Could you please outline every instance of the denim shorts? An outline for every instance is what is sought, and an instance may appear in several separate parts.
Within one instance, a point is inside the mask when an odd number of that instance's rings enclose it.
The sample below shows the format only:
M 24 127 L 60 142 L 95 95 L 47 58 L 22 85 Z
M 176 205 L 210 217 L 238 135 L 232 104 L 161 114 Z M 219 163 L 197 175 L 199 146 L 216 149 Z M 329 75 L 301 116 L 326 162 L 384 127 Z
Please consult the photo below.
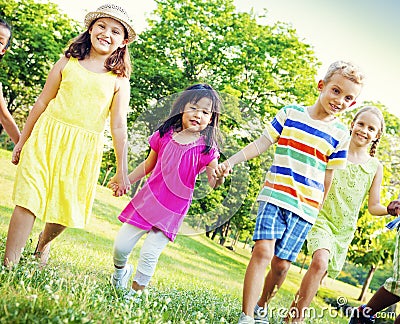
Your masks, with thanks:
M 260 201 L 256 222 L 253 238 L 254 241 L 261 240 L 270 240 L 275 239 L 275 250 L 274 254 L 281 259 L 287 260 L 291 262 L 295 261 L 299 252 L 306 239 L 308 233 L 312 226 L 313 225 L 294 213 L 285 209 L 264 201 Z

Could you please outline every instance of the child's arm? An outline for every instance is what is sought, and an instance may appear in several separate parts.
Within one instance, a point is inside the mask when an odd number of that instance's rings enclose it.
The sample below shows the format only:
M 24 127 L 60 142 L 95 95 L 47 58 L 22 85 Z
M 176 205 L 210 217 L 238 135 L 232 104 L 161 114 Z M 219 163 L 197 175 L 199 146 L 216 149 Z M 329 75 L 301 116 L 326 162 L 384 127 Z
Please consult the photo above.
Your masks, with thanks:
M 43 89 L 40 95 L 36 101 L 32 109 L 29 114 L 19 140 L 15 146 L 13 151 L 12 160 L 13 164 L 18 164 L 19 160 L 20 153 L 23 146 L 29 137 L 36 122 L 40 116 L 45 110 L 48 104 L 56 95 L 58 91 L 61 81 L 62 76 L 61 75 L 62 71 L 68 60 L 66 57 L 62 57 L 53 67 L 50 71 Z
M 110 109 L 110 126 L 116 159 L 116 173 L 111 182 L 117 182 L 118 188 L 114 195 L 120 196 L 126 193 L 130 189 L 130 185 L 128 177 L 127 162 L 127 153 L 128 149 L 127 142 L 127 126 L 126 122 L 130 96 L 130 86 L 128 78 L 117 78 L 115 94 Z
M 380 204 L 380 194 L 381 186 L 383 175 L 383 165 L 379 164 L 375 175 L 373 181 L 369 190 L 368 207 L 369 212 L 373 215 L 378 216 L 383 216 L 388 214 L 388 211 L 386 207 Z
M 132 184 L 139 180 L 151 172 L 152 172 L 156 164 L 158 155 L 152 148 L 148 156 L 148 157 L 131 172 L 128 177 L 131 184 Z
M 258 156 L 262 153 L 266 151 L 272 144 L 272 143 L 265 135 L 261 135 L 259 138 L 251 143 L 219 165 L 216 173 L 218 177 L 225 176 L 230 172 L 231 172 L 234 166 L 235 165 L 244 161 L 246 161 Z
M 216 172 L 218 167 L 218 161 L 217 159 L 213 159 L 207 166 L 206 169 L 208 180 L 210 187 L 214 188 L 214 189 L 218 187 L 222 184 L 224 183 L 224 175 L 218 176 Z
M 334 174 L 334 170 L 332 169 L 326 169 L 324 181 L 324 193 L 323 200 L 320 206 L 322 207 L 323 204 L 327 196 L 329 191 L 332 184 Z
M 3 96 L 2 87 L 1 82 L 0 85 L 0 122 L 6 132 L 10 137 L 14 144 L 15 144 L 19 141 L 20 133 L 18 127 L 15 122 L 7 108 L 7 106 Z

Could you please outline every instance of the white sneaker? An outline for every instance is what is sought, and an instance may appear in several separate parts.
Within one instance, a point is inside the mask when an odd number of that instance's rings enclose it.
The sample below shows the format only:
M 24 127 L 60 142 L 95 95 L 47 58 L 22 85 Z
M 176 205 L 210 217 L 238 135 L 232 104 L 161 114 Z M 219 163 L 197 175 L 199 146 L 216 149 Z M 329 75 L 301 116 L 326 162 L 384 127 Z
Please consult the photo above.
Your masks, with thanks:
M 255 322 L 253 317 L 249 316 L 242 312 L 239 319 L 238 324 L 254 324 Z
M 254 310 L 254 317 L 255 323 L 260 324 L 269 324 L 268 315 L 268 307 L 264 308 L 257 305 L 256 306 Z
M 125 267 L 125 271 L 123 275 L 119 278 L 115 278 L 115 274 L 112 274 L 111 277 L 111 281 L 114 286 L 118 289 L 122 288 L 126 289 L 128 285 L 129 280 L 133 272 L 133 267 L 131 264 L 127 264 Z

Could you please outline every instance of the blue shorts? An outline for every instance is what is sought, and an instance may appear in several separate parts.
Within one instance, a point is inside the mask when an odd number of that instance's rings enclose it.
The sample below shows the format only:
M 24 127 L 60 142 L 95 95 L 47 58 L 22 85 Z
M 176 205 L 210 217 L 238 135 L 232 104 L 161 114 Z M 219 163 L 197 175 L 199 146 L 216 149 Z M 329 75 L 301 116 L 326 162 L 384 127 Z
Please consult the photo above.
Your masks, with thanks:
M 269 240 L 276 239 L 274 255 L 282 259 L 287 260 L 291 262 L 295 261 L 307 236 L 308 233 L 312 226 L 312 224 L 295 214 L 285 209 L 264 201 L 260 201 L 253 238 L 254 241 L 261 240 Z

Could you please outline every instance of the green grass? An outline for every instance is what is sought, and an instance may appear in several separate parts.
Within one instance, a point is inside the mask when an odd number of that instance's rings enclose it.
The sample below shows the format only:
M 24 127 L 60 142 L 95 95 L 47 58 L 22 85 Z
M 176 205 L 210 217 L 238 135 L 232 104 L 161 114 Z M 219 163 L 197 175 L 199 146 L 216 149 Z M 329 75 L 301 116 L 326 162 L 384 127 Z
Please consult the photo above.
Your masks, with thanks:
M 236 323 L 241 307 L 242 282 L 250 254 L 249 250 L 237 247 L 232 251 L 220 246 L 203 235 L 193 236 L 179 236 L 174 243 L 170 243 L 160 257 L 156 272 L 148 289 L 143 294 L 129 300 L 125 300 L 123 291 L 116 291 L 109 283 L 109 277 L 113 270 L 112 259 L 112 247 L 114 238 L 120 226 L 117 216 L 128 201 L 128 197 L 114 198 L 108 189 L 99 186 L 96 197 L 90 226 L 86 230 L 68 229 L 52 243 L 51 257 L 48 266 L 44 270 L 39 270 L 36 262 L 31 256 L 39 233 L 44 225 L 39 219 L 35 225 L 23 255 L 23 259 L 17 267 L 11 271 L 1 268 L 0 276 L 0 323 Z M 3 258 L 8 224 L 13 208 L 11 197 L 16 167 L 10 163 L 11 152 L 0 150 L 0 254 Z M 289 306 L 303 275 L 299 273 L 299 268 L 292 266 L 287 278 L 281 289 L 271 304 L 271 308 L 285 308 Z M 319 296 L 332 298 L 345 297 L 354 305 L 361 289 L 336 281 L 328 280 L 319 292 Z M 347 323 L 347 319 L 340 315 L 336 318 L 329 316 L 329 312 L 325 310 L 323 318 L 310 320 L 310 323 Z M 317 297 L 312 305 L 318 311 L 327 306 L 321 297 Z M 135 266 L 141 244 L 141 240 L 130 257 L 130 262 Z M 276 315 L 271 319 L 271 323 L 280 323 L 280 317 Z

